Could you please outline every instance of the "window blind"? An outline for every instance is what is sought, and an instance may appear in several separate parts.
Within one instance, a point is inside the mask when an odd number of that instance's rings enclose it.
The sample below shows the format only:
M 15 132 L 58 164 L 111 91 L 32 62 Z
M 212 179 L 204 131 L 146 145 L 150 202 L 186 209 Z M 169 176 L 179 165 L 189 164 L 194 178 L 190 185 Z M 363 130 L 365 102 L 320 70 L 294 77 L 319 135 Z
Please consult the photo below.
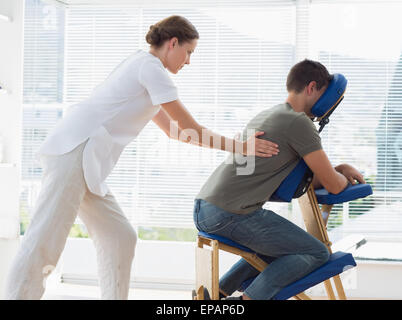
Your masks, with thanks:
M 401 115 L 398 109 L 401 104 L 402 66 L 400 42 L 384 35 L 391 34 L 400 35 L 401 26 L 397 15 L 402 6 L 395 1 L 362 1 L 206 1 L 199 4 L 192 1 L 169 1 L 169 6 L 142 1 L 130 6 L 71 6 L 66 10 L 35 0 L 26 0 L 25 29 L 24 90 L 23 189 L 21 195 L 24 214 L 31 212 L 40 182 L 41 167 L 33 159 L 33 154 L 68 106 L 83 99 L 125 58 L 137 49 L 147 50 L 145 35 L 150 25 L 171 14 L 179 14 L 188 18 L 197 28 L 200 34 L 199 44 L 191 60 L 191 64 L 172 77 L 179 89 L 180 98 L 199 123 L 223 135 L 232 136 L 243 129 L 244 125 L 258 112 L 283 101 L 287 94 L 285 84 L 287 74 L 293 64 L 306 57 L 321 61 L 330 71 L 343 73 L 349 80 L 345 98 L 322 134 L 324 147 L 334 165 L 344 161 L 361 169 L 375 190 L 372 197 L 336 206 L 329 220 L 329 229 L 333 236 L 361 233 L 375 237 L 402 238 L 400 212 L 401 186 Z M 169 139 L 151 122 L 125 150 L 107 182 L 131 222 L 138 226 L 193 227 L 192 215 L 193 199 L 209 175 L 226 158 L 226 153 L 183 144 Z M 289 218 L 295 219 L 291 204 L 267 204 L 269 208 Z M 380 17 L 388 17 L 373 25 Z
M 287 73 L 293 62 L 294 42 L 294 8 L 285 1 L 283 6 L 275 5 L 238 7 L 229 5 L 223 8 L 190 6 L 165 9 L 151 7 L 101 8 L 71 8 L 67 13 L 66 38 L 66 103 L 72 103 L 82 100 L 123 59 L 138 48 L 148 50 L 145 35 L 150 25 L 173 14 L 186 16 L 197 28 L 201 38 L 190 65 L 185 67 L 178 75 L 171 75 L 179 89 L 180 98 L 198 122 L 215 131 L 228 136 L 240 132 L 251 116 L 266 107 L 282 101 L 285 96 L 284 84 Z M 115 169 L 107 180 L 108 184 L 133 224 L 144 226 L 193 227 L 192 214 L 193 201 L 204 181 L 220 162 L 226 157 L 225 153 L 187 145 L 170 140 L 151 122 L 125 150 Z
M 42 171 L 41 165 L 34 158 L 35 153 L 49 132 L 63 115 L 64 38 L 65 14 L 63 9 L 43 3 L 39 0 L 26 0 L 24 14 L 24 54 L 23 77 L 23 107 L 21 179 L 20 203 L 21 219 L 21 232 L 25 231 L 26 225 L 29 223 L 39 190 Z
M 333 73 L 339 72 L 346 76 L 348 83 L 344 100 L 331 117 L 331 122 L 323 132 L 323 145 L 333 165 L 340 163 L 350 163 L 363 172 L 366 180 L 372 185 L 374 193 L 371 197 L 354 201 L 344 205 L 337 205 L 329 221 L 329 227 L 335 237 L 342 237 L 349 234 L 360 233 L 367 237 L 401 239 L 402 235 L 402 213 L 401 209 L 402 189 L 402 133 L 402 73 L 401 38 L 402 22 L 399 17 L 402 10 L 402 4 L 392 1 L 313 1 L 310 7 L 310 49 L 311 57 L 320 61 Z

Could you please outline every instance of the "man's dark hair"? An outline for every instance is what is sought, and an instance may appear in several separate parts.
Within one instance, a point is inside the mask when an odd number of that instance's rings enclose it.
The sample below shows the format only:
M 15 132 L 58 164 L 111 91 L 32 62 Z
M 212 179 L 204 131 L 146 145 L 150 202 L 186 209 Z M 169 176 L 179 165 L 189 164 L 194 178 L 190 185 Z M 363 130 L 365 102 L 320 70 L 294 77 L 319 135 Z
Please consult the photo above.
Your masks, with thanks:
M 292 67 L 288 75 L 286 84 L 288 92 L 293 91 L 300 93 L 311 81 L 315 81 L 319 91 L 323 87 L 329 84 L 333 77 L 334 76 L 330 75 L 326 67 L 319 62 L 307 59 L 299 62 Z

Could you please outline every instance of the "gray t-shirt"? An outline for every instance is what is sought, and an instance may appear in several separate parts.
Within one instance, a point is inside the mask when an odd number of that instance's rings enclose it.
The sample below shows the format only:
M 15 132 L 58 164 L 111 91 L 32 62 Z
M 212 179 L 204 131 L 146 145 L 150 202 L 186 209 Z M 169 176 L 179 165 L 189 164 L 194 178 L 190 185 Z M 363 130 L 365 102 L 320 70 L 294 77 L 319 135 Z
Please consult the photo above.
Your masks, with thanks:
M 264 135 L 259 137 L 276 143 L 279 147 L 279 154 L 268 158 L 244 156 L 237 154 L 232 154 L 221 164 L 214 171 L 203 186 L 196 199 L 202 199 L 232 213 L 243 214 L 250 213 L 262 207 L 286 177 L 294 168 L 303 156 L 314 151 L 322 149 L 320 136 L 313 122 L 304 112 L 295 112 L 289 104 L 285 103 L 275 106 L 258 114 L 247 125 L 243 132 L 243 141 L 247 140 L 247 130 L 264 131 Z

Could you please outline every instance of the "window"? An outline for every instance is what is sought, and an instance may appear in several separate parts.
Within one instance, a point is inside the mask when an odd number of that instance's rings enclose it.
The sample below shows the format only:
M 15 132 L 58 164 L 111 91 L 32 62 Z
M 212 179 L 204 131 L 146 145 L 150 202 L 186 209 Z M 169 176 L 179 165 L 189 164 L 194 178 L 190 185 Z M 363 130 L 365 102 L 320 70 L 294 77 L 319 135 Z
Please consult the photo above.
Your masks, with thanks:
M 402 6 L 394 1 L 293 1 L 220 1 L 218 6 L 214 1 L 196 2 L 169 1 L 169 7 L 152 5 L 145 2 L 128 7 L 110 6 L 73 6 L 67 10 L 57 8 L 39 0 L 26 0 L 25 29 L 24 86 L 23 188 L 21 198 L 24 221 L 28 221 L 40 184 L 41 167 L 33 159 L 33 154 L 68 106 L 84 98 L 126 57 L 139 47 L 146 50 L 145 35 L 150 25 L 171 14 L 179 14 L 188 18 L 197 28 L 200 34 L 199 43 L 190 65 L 172 77 L 178 86 L 180 98 L 200 123 L 223 135 L 234 136 L 258 112 L 283 101 L 287 94 L 285 84 L 287 74 L 293 64 L 306 57 L 321 61 L 333 73 L 342 72 L 349 81 L 345 97 L 322 134 L 324 147 L 333 163 L 349 162 L 362 170 L 375 192 L 373 196 L 336 207 L 329 221 L 329 229 L 336 237 L 359 232 L 374 237 L 402 238 L 401 215 L 397 209 L 401 202 L 402 154 L 401 113 L 397 111 L 401 103 L 402 64 L 400 44 L 391 37 L 383 36 L 402 30 L 397 13 L 401 12 Z M 173 235 L 162 236 L 168 239 L 188 239 L 194 236 L 188 229 L 194 229 L 192 218 L 193 200 L 203 183 L 218 164 L 226 157 L 225 153 L 183 144 L 169 139 L 151 123 L 143 131 L 125 150 L 107 182 L 131 222 L 143 232 L 145 238 L 152 238 L 152 232 L 174 230 Z M 291 219 L 296 219 L 293 204 L 267 204 L 266 206 Z M 372 24 L 380 17 L 391 17 L 378 24 Z
M 333 164 L 345 162 L 352 164 L 363 171 L 367 182 L 371 184 L 374 192 L 373 196 L 334 207 L 337 214 L 332 215 L 329 223 L 335 236 L 343 237 L 348 234 L 361 233 L 368 237 L 393 239 L 402 237 L 401 212 L 402 187 L 401 137 L 402 119 L 402 75 L 401 42 L 387 35 L 402 31 L 402 23 L 399 16 L 402 11 L 402 4 L 394 1 L 313 1 L 310 10 L 310 55 L 327 66 L 330 71 L 344 74 L 348 80 L 348 85 L 343 102 L 332 116 L 330 124 L 323 132 L 324 146 Z
M 193 8 L 189 5 L 168 9 L 149 7 L 82 7 L 68 9 L 60 19 L 65 19 L 64 29 L 58 28 L 59 42 L 64 43 L 64 50 L 59 54 L 64 62 L 63 66 L 52 63 L 53 67 L 65 76 L 61 103 L 68 105 L 75 103 L 86 97 L 96 85 L 104 79 L 118 63 L 138 48 L 146 49 L 145 35 L 150 25 L 167 16 L 177 14 L 185 16 L 196 25 L 201 37 L 190 67 L 186 68 L 178 75 L 173 77 L 179 89 L 180 98 L 200 123 L 224 135 L 233 136 L 236 132 L 240 132 L 251 116 L 265 107 L 281 102 L 286 95 L 284 85 L 287 73 L 294 61 L 294 9 L 291 1 L 272 2 L 272 6 L 260 1 L 245 8 L 235 3 L 218 9 L 213 5 Z M 194 228 L 192 217 L 193 200 L 203 182 L 218 164 L 226 157 L 226 153 L 194 147 L 171 141 L 158 129 L 151 122 L 136 140 L 126 148 L 118 164 L 107 182 L 132 223 L 141 227 Z M 30 28 L 41 30 L 43 14 L 48 13 L 47 5 L 37 1 L 29 0 L 37 15 L 36 25 Z M 46 51 L 45 47 L 41 52 L 33 54 L 38 60 Z M 53 96 L 48 99 L 50 103 L 59 102 Z M 244 13 L 251 19 L 241 22 Z M 38 125 L 46 121 L 37 118 Z M 266 30 L 276 30 L 269 34 Z M 57 17 L 58 12 L 51 11 Z M 40 178 L 32 177 L 31 181 Z
M 39 191 L 42 169 L 40 165 L 35 159 L 35 153 L 51 129 L 62 116 L 64 57 L 64 38 L 65 12 L 61 9 L 50 5 L 46 5 L 39 0 L 25 1 L 24 25 L 24 52 L 23 97 L 22 156 L 20 205 L 21 215 L 21 232 L 24 232 L 28 223 Z

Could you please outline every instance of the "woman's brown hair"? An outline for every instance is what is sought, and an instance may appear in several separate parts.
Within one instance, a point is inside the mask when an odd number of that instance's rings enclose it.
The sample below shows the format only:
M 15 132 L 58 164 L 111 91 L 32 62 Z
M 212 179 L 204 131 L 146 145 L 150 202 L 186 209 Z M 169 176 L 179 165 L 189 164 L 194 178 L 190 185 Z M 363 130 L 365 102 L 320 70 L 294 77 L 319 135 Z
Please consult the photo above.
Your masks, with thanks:
M 195 39 L 199 39 L 199 34 L 193 24 L 185 18 L 177 15 L 173 15 L 162 20 L 153 25 L 151 25 L 148 32 L 146 36 L 146 41 L 152 46 L 157 48 L 161 47 L 164 42 L 171 39 L 171 38 L 176 37 L 180 45 L 184 42 L 189 42 Z

